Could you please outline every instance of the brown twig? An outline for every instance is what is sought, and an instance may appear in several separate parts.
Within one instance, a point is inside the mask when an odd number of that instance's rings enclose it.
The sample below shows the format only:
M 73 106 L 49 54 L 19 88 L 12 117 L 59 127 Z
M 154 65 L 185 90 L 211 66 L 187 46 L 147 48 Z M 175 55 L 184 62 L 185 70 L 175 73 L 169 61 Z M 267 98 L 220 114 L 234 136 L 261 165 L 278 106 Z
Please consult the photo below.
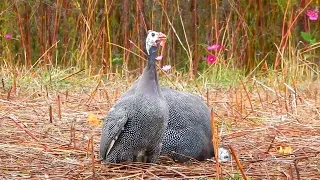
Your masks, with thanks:
M 229 148 L 233 157 L 234 161 L 235 160 L 238 167 L 241 173 L 244 180 L 247 180 L 248 179 L 239 160 L 237 156 L 235 151 L 231 145 L 229 145 Z
M 61 106 L 61 100 L 60 95 L 57 95 L 57 101 L 58 111 L 58 115 L 60 121 L 62 117 Z
M 86 69 L 82 69 L 78 71 L 64 77 L 57 81 L 59 82 L 68 78 L 70 78 L 70 77 L 75 75 L 85 70 Z
M 302 179 L 300 177 L 300 172 L 299 172 L 297 159 L 295 160 L 294 161 L 294 166 L 296 171 L 297 177 L 298 180 Z
M 75 148 L 76 147 L 75 136 L 75 126 L 74 122 L 72 122 L 70 130 L 70 144 L 73 145 L 71 146 Z
M 49 105 L 49 122 L 52 123 L 53 123 L 53 116 L 52 107 L 53 106 Z
M 250 104 L 251 109 L 252 113 L 254 110 L 251 100 L 251 99 L 245 85 L 244 84 L 242 80 L 240 80 L 244 90 L 245 90 L 246 94 L 247 97 Z
M 21 129 L 25 131 L 28 135 L 42 146 L 43 146 L 44 150 L 47 151 L 51 152 L 53 151 L 44 144 L 37 139 L 27 128 L 22 126 L 23 125 L 20 125 L 18 118 L 17 119 L 14 115 L 10 114 L 11 115 L 6 116 L 10 119 Z
M 215 126 L 214 113 L 212 108 L 211 111 L 211 117 L 212 133 L 212 137 L 214 152 L 215 157 L 216 161 L 216 165 L 217 177 L 216 175 L 217 180 L 221 179 L 220 178 L 221 171 L 220 166 L 219 158 L 218 145 L 218 134 Z
M 10 99 L 11 94 L 12 90 L 12 87 L 10 87 L 7 93 L 7 97 L 6 98 L 8 102 Z
M 91 148 L 90 149 L 91 153 L 92 167 L 92 172 L 94 178 L 96 173 L 95 168 L 95 162 L 94 149 L 94 145 L 93 136 L 91 136 L 90 140 L 90 144 Z
M 1 79 L 2 85 L 2 87 L 5 88 L 5 83 L 3 78 Z
M 272 141 L 271 141 L 269 146 L 266 152 L 266 154 L 268 154 L 270 150 L 271 149 L 276 136 L 275 135 L 272 139 Z

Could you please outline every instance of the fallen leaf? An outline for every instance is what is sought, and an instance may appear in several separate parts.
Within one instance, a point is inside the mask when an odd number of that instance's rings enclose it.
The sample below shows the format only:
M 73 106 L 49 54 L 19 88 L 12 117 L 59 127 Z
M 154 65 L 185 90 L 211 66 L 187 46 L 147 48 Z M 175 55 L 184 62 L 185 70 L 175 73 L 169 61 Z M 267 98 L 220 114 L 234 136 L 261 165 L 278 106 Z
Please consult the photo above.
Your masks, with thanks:
M 102 125 L 102 121 L 98 118 L 98 116 L 94 114 L 89 114 L 87 118 L 89 124 L 93 126 L 101 126 Z
M 279 146 L 278 151 L 280 154 L 286 154 L 284 155 L 289 154 L 291 154 L 293 149 L 292 148 L 291 146 L 286 146 L 282 147 L 284 146 Z
M 285 147 L 284 150 L 284 154 L 291 154 L 292 153 L 292 149 L 291 146 L 287 146 L 289 147 Z
M 278 149 L 278 152 L 281 154 L 283 154 L 283 149 L 281 145 Z

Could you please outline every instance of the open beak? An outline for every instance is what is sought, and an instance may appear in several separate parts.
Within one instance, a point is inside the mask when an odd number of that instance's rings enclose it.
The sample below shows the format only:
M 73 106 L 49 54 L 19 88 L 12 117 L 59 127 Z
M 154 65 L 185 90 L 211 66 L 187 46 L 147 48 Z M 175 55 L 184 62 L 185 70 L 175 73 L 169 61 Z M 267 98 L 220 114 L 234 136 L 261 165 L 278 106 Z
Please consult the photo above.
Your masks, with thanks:
M 160 42 L 160 46 L 164 46 L 166 41 L 167 37 L 166 35 L 160 32 L 158 38 L 158 39 Z

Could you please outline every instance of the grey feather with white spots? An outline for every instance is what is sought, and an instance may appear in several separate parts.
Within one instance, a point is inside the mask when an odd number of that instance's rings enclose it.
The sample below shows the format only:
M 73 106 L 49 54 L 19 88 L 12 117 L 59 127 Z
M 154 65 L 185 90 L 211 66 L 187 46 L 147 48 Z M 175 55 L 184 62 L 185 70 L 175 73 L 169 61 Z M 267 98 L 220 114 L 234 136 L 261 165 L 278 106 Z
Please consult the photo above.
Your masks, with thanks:
M 186 92 L 174 90 L 169 88 L 161 87 L 160 89 L 169 107 L 169 119 L 168 124 L 162 143 L 162 149 L 161 154 L 171 157 L 174 160 L 180 162 L 185 162 L 191 159 L 203 160 L 211 158 L 214 156 L 212 141 L 212 137 L 210 115 L 210 111 L 207 105 L 203 101 L 200 96 Z M 127 96 L 135 92 L 136 84 L 139 82 L 140 78 L 138 78 L 130 89 L 122 96 Z

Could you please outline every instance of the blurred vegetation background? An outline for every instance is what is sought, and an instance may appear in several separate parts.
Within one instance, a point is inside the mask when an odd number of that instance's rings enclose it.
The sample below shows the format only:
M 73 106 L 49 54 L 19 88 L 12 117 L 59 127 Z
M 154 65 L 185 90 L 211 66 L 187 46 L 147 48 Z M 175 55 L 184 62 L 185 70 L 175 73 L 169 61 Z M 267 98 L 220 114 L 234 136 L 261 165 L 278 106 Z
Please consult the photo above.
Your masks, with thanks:
M 43 67 L 47 68 L 56 67 L 62 68 L 75 67 L 93 72 L 113 73 L 117 72 L 122 73 L 141 72 L 146 61 L 138 56 L 144 57 L 144 53 L 138 49 L 144 49 L 144 41 L 147 30 L 151 29 L 162 32 L 168 35 L 168 40 L 163 51 L 164 57 L 160 65 L 170 64 L 175 70 L 188 74 L 193 77 L 212 72 L 213 69 L 228 69 L 233 71 L 238 70 L 247 75 L 270 72 L 275 70 L 283 75 L 294 78 L 298 76 L 319 77 L 320 56 L 320 20 L 311 20 L 307 15 L 307 10 L 318 12 L 319 0 L 279 0 L 275 1 L 253 0 L 242 1 L 236 0 L 190 0 L 186 1 L 176 0 L 92 0 L 88 1 L 76 0 L 1 0 L 0 5 L 0 63 L 3 68 L 14 69 L 18 67 Z M 225 46 L 225 50 L 208 51 L 206 47 L 214 44 Z M 206 62 L 206 57 L 209 53 L 217 57 L 217 62 L 211 65 Z

